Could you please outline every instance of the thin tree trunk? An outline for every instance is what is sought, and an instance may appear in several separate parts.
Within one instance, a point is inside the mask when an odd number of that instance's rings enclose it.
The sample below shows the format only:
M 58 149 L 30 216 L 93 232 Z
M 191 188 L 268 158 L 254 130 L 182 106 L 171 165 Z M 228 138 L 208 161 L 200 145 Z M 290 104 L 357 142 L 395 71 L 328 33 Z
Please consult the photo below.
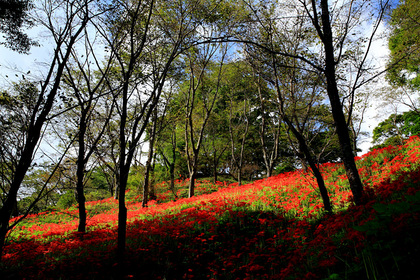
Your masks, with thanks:
M 216 183 L 218 179 L 217 172 L 217 167 L 214 161 L 213 164 L 213 177 L 214 183 Z
M 86 199 L 84 193 L 84 184 L 85 162 L 85 139 L 84 141 L 86 130 L 86 113 L 88 112 L 83 111 L 80 119 L 79 126 L 80 126 L 79 133 L 79 145 L 77 167 L 77 183 L 76 187 L 77 197 L 78 206 L 79 218 L 78 232 L 86 232 L 86 219 L 87 219 L 85 203 Z
M 326 190 L 325 182 L 322 175 L 319 170 L 318 166 L 314 161 L 311 155 L 305 140 L 302 135 L 294 126 L 290 121 L 287 116 L 283 116 L 283 118 L 297 139 L 299 143 L 299 148 L 305 156 L 306 159 L 317 181 L 318 187 L 320 191 L 324 206 L 325 211 L 328 213 L 332 213 L 332 208 L 327 189 Z
M 277 97 L 279 102 L 279 113 L 288 127 L 292 132 L 295 136 L 298 141 L 299 145 L 299 151 L 303 153 L 314 174 L 317 181 L 318 187 L 320 191 L 324 206 L 325 211 L 328 213 L 332 213 L 332 209 L 328 193 L 322 175 L 319 170 L 313 159 L 306 142 L 301 132 L 298 131 L 284 111 L 284 100 L 280 88 L 278 80 L 277 68 L 275 60 L 273 58 L 273 65 L 275 78 L 275 84 L 277 93 Z
M 147 207 L 148 202 L 149 198 L 149 181 L 151 166 L 151 162 L 153 155 L 153 144 L 151 143 L 150 142 L 148 154 L 148 158 L 146 162 L 144 179 L 143 190 L 143 196 L 142 207 Z M 152 139 L 151 142 L 153 142 Z
M 152 200 L 157 200 L 157 198 L 155 190 L 155 179 L 156 181 L 155 174 L 155 167 L 156 157 L 156 153 L 154 153 L 153 158 L 151 169 L 151 173 L 149 187 L 149 199 Z
M 175 190 L 175 164 L 170 164 L 169 169 L 170 167 L 170 190 L 174 196 L 175 200 L 178 198 L 177 194 Z
M 173 194 L 175 199 L 179 198 L 178 197 L 177 194 L 175 190 L 175 172 L 176 154 L 176 126 L 175 126 L 173 131 L 171 139 L 172 139 L 172 162 L 169 163 L 169 160 L 168 162 L 170 171 L 170 189 Z
M 239 168 L 238 171 L 237 178 L 238 176 L 238 186 L 241 186 L 242 184 L 242 171 L 241 169 L 243 168 Z
M 153 123 L 151 131 L 150 130 L 149 145 L 148 158 L 146 163 L 146 167 L 144 179 L 143 196 L 143 198 L 142 207 L 147 207 L 148 202 L 149 198 L 150 186 L 149 182 L 150 174 L 152 167 L 152 162 L 154 154 L 154 144 L 156 136 L 157 116 L 157 110 L 155 109 L 153 113 L 153 117 L 152 122 Z
M 119 199 L 119 186 L 118 182 L 115 182 L 115 184 L 113 184 L 115 188 L 114 191 L 114 199 L 117 200 Z
M 272 172 L 274 165 L 278 158 L 278 151 L 280 132 L 280 119 L 279 121 L 278 130 L 276 130 L 275 135 L 274 146 L 269 156 L 268 147 L 266 147 L 266 143 L 265 139 L 266 131 L 265 133 L 266 124 L 264 100 L 262 94 L 260 82 L 260 77 L 259 75 L 257 85 L 260 103 L 260 107 L 262 112 L 261 115 L 261 121 L 260 140 L 262 145 L 262 149 L 264 162 L 266 169 L 267 174 L 266 176 L 267 178 L 272 176 Z

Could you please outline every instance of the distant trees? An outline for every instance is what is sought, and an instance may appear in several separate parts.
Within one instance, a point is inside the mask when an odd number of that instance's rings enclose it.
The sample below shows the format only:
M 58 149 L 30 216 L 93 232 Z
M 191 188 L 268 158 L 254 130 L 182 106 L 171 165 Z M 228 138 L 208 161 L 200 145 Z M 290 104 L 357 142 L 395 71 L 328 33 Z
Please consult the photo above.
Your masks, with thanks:
M 370 148 L 371 150 L 384 147 L 391 145 L 402 145 L 404 140 L 414 135 L 420 135 L 420 112 L 411 110 L 400 114 L 392 114 L 385 120 L 381 122 L 374 128 L 373 133 L 373 142 L 371 142 L 375 145 Z
M 185 127 L 184 131 L 185 143 L 185 151 L 189 173 L 189 197 L 194 196 L 195 181 L 198 170 L 199 159 L 199 155 L 205 134 L 206 127 L 216 102 L 220 94 L 221 84 L 221 79 L 223 72 L 223 67 L 226 51 L 223 46 L 213 45 L 206 45 L 204 48 L 195 50 L 194 52 L 186 54 L 187 74 L 187 79 L 181 90 L 181 99 L 185 105 Z M 222 52 L 222 57 L 220 63 L 215 63 L 212 58 L 215 56 L 217 52 Z

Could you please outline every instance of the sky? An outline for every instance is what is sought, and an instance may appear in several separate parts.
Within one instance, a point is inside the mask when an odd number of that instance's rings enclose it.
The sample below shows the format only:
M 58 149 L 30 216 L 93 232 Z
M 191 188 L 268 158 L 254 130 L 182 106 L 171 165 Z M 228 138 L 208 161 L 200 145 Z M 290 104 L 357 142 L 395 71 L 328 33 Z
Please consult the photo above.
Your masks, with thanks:
M 25 77 L 34 79 L 42 77 L 48 63 L 51 59 L 51 56 L 53 49 L 47 38 L 43 37 L 37 38 L 42 34 L 40 28 L 32 28 L 27 32 L 30 37 L 37 40 L 41 46 L 31 48 L 29 54 L 22 54 L 13 51 L 0 44 L 0 86 L 3 88 L 10 86 L 14 82 L 18 82 L 22 77 L 22 73 Z M 28 71 L 31 71 L 28 75 Z

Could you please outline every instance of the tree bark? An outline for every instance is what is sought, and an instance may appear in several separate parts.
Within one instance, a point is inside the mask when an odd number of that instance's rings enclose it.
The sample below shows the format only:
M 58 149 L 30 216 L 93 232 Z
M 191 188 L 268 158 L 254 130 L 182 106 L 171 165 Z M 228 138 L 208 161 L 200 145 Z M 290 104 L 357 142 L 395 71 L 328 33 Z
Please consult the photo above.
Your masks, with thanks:
M 194 171 L 190 173 L 189 182 L 189 198 L 193 197 L 195 193 L 195 182 L 196 174 L 196 170 L 194 170 Z
M 76 187 L 77 197 L 78 206 L 79 218 L 78 232 L 86 232 L 86 219 L 87 219 L 85 203 L 86 199 L 84 193 L 84 184 L 85 162 L 85 144 L 86 122 L 86 118 L 87 110 L 82 110 L 82 113 L 79 124 L 80 125 L 79 134 L 79 146 L 77 166 L 77 183 Z
M 336 80 L 334 50 L 328 3 L 328 0 L 321 0 L 322 15 L 321 13 L 323 35 L 322 40 L 324 45 L 325 55 L 325 68 L 324 72 L 327 83 L 327 91 L 329 98 L 333 116 L 340 145 L 341 146 L 342 158 L 354 200 L 356 205 L 362 205 L 363 187 L 355 162 L 353 151 L 348 128 L 345 116 L 344 117 L 343 107 L 341 103 Z

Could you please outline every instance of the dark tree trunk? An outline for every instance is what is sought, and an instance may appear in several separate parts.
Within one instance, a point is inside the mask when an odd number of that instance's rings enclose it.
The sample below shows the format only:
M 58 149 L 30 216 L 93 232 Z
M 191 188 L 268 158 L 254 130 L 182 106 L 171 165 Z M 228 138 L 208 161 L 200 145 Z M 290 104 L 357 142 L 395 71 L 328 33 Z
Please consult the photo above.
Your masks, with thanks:
M 84 193 L 84 175 L 85 167 L 83 155 L 84 153 L 84 143 L 82 148 L 79 147 L 79 153 L 83 150 L 83 154 L 79 154 L 77 166 L 77 187 L 76 185 L 77 199 L 78 205 L 79 219 L 78 232 L 86 232 L 86 218 L 87 220 L 85 203 L 86 199 Z
M 176 125 L 173 130 L 172 137 L 171 136 L 172 142 L 172 160 L 170 163 L 169 161 L 165 156 L 164 158 L 165 160 L 169 166 L 170 178 L 170 189 L 174 196 L 174 200 L 178 198 L 175 188 L 175 173 L 176 153 Z
M 295 136 L 299 143 L 299 147 L 300 151 L 305 155 L 306 160 L 311 168 L 314 175 L 316 179 L 318 187 L 320 191 L 321 197 L 323 201 L 325 211 L 328 213 L 332 213 L 332 208 L 327 189 L 326 190 L 325 182 L 321 173 L 310 152 L 305 140 L 302 135 L 294 126 L 286 116 L 284 116 L 284 119 Z
M 157 197 L 155 189 L 155 179 L 156 181 L 155 174 L 155 167 L 156 157 L 156 153 L 154 153 L 153 158 L 152 166 L 151 169 L 151 173 L 149 187 L 149 199 L 152 200 L 157 200 Z
M 127 185 L 128 175 L 130 166 L 125 164 L 121 164 L 120 169 L 118 183 L 118 210 L 119 208 L 118 216 L 118 226 L 117 249 L 117 253 L 118 265 L 119 265 L 118 269 L 122 272 L 123 267 L 122 266 L 124 262 L 125 258 L 126 244 L 126 238 L 127 216 L 127 209 L 125 203 L 125 192 Z M 122 156 L 121 163 L 126 161 L 125 150 Z
M 213 165 L 213 178 L 215 184 L 218 180 L 217 167 L 215 163 Z
M 277 92 L 277 96 L 279 103 L 279 113 L 283 120 L 287 125 L 290 130 L 298 141 L 299 147 L 299 156 L 304 164 L 303 156 L 305 158 L 312 170 L 317 181 L 318 187 L 320 191 L 322 200 L 323 200 L 324 208 L 327 213 L 332 213 L 332 208 L 327 190 L 322 175 L 319 170 L 312 156 L 306 141 L 301 131 L 298 130 L 286 114 L 284 110 L 284 100 L 280 88 L 278 81 L 277 68 L 275 60 L 273 58 L 273 65 L 275 77 L 276 77 L 275 84 Z
M 12 185 L 7 198 L 5 202 L 0 210 L 0 258 L 1 258 L 6 239 L 7 234 L 9 230 L 9 221 L 16 203 L 17 193 L 20 185 L 21 184 L 16 182 L 14 187 L 13 183 Z M 21 175 L 18 168 L 15 176 L 16 178 L 17 175 L 22 176 L 22 181 L 24 176 L 26 172 L 25 170 Z
M 350 138 L 348 127 L 341 102 L 337 85 L 336 79 L 333 40 L 328 7 L 328 0 L 321 0 L 322 15 L 321 13 L 323 36 L 322 38 L 325 51 L 325 74 L 327 82 L 327 90 L 338 137 L 342 154 L 342 158 L 354 200 L 355 204 L 358 205 L 362 204 L 363 186 L 354 159 L 354 155 Z
M 173 194 L 175 199 L 179 198 L 178 197 L 175 188 L 175 164 L 173 163 L 169 165 L 170 171 L 170 190 Z
M 129 78 L 130 72 L 132 65 L 132 61 L 130 61 L 130 67 L 128 72 L 124 77 L 125 80 L 123 85 L 122 96 L 122 106 L 120 119 L 119 134 L 119 145 L 120 155 L 118 167 L 118 178 L 117 178 L 119 210 L 118 217 L 118 226 L 117 249 L 117 256 L 119 263 L 120 267 L 118 268 L 122 273 L 122 268 L 121 266 L 124 261 L 125 256 L 126 244 L 127 209 L 125 203 L 125 193 L 128 179 L 128 175 L 130 167 L 130 163 L 127 156 L 126 151 L 127 140 L 126 139 L 126 132 L 125 132 L 128 115 L 128 96 Z M 133 148 L 129 143 L 129 150 Z
M 153 151 L 153 145 L 151 144 L 149 148 L 148 157 L 146 164 L 144 180 L 143 189 L 143 196 L 142 207 L 147 207 L 147 206 L 149 199 L 149 180 L 151 167 L 151 163 Z
M 124 262 L 125 254 L 126 237 L 127 215 L 127 209 L 125 205 L 125 194 L 126 184 L 127 180 L 122 178 L 119 188 L 119 201 L 118 199 L 119 204 L 118 221 L 118 226 L 117 249 L 117 256 L 120 267 L 118 268 L 121 269 L 123 268 L 121 267 Z
M 85 162 L 85 144 L 86 124 L 87 110 L 82 108 L 82 112 L 79 123 L 79 132 L 78 139 L 79 147 L 78 151 L 77 170 L 76 172 L 77 176 L 77 183 L 76 187 L 77 197 L 78 206 L 79 218 L 78 232 L 86 232 L 86 221 L 87 217 L 86 212 L 85 201 L 86 201 L 84 193 L 84 184 Z

